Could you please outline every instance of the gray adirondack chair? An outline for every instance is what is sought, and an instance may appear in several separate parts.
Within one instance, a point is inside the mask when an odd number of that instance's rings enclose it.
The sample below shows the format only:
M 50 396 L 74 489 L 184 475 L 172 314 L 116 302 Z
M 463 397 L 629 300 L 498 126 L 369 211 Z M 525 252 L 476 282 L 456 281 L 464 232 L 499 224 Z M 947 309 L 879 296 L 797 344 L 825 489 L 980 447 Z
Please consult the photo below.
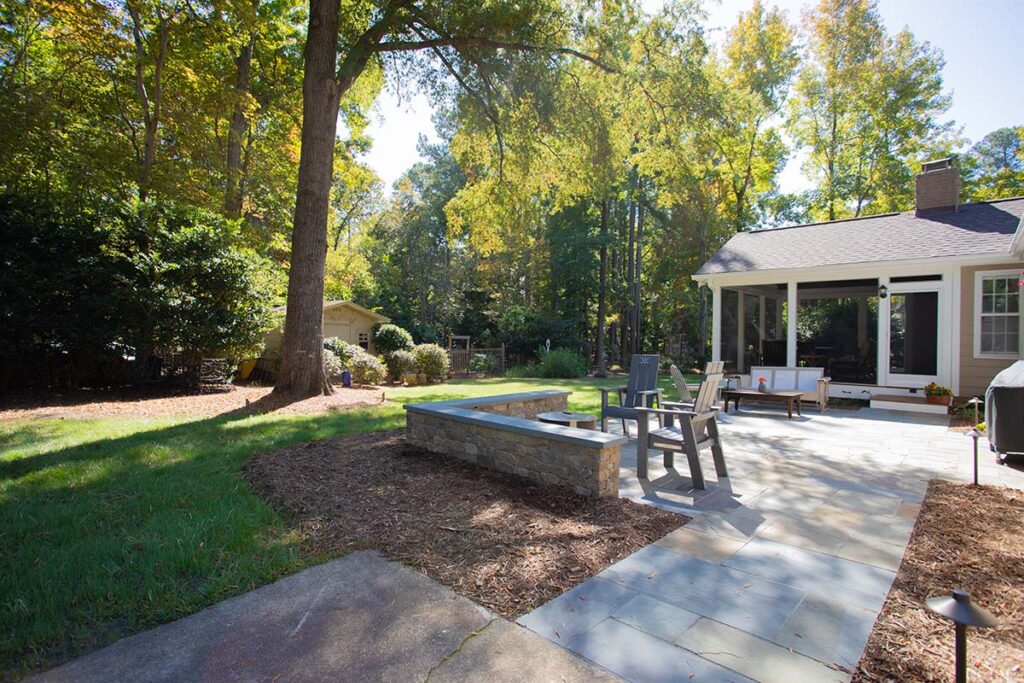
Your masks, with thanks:
M 717 475 L 721 478 L 728 476 L 724 455 L 720 440 L 716 417 L 717 412 L 713 405 L 722 377 L 721 372 L 707 375 L 701 384 L 692 408 L 669 407 L 656 409 L 643 407 L 636 409 L 642 418 L 638 420 L 637 470 L 639 479 L 648 478 L 648 452 L 651 447 L 663 450 L 665 468 L 674 467 L 674 455 L 677 450 L 686 454 L 694 488 L 706 489 L 699 456 L 701 450 L 711 449 Z M 664 420 L 665 425 L 650 431 L 647 415 L 656 414 Z
M 602 388 L 601 423 L 602 431 L 606 432 L 608 418 L 617 418 L 622 420 L 623 431 L 628 437 L 627 420 L 639 420 L 637 407 L 661 407 L 661 390 L 657 388 L 657 378 L 659 355 L 634 354 L 631 359 L 629 377 L 626 387 Z M 614 405 L 609 402 L 609 396 L 612 392 L 618 396 L 619 405 Z
M 670 365 L 670 374 L 674 384 L 679 394 L 679 402 L 668 402 L 662 407 L 687 408 L 692 408 L 694 399 L 683 375 L 676 365 Z M 720 374 L 724 372 L 724 362 L 720 361 L 711 361 L 706 364 L 706 367 L 702 377 L 706 377 L 711 374 Z M 716 392 L 715 405 L 718 404 L 720 392 Z

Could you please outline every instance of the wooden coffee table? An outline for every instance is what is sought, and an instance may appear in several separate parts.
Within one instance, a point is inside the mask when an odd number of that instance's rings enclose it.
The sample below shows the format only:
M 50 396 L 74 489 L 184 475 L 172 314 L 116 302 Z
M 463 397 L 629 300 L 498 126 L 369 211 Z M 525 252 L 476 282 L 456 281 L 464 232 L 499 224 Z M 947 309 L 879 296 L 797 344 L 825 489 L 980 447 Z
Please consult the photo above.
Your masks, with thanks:
M 745 398 L 756 400 L 779 402 L 785 402 L 789 419 L 793 418 L 793 407 L 795 403 L 797 415 L 801 416 L 801 399 L 804 392 L 796 391 L 782 391 L 762 392 L 755 389 L 731 389 L 722 391 L 725 412 L 728 412 L 729 400 L 733 400 L 736 411 L 738 412 L 741 400 Z
M 566 411 L 555 411 L 551 412 L 537 413 L 537 420 L 546 423 L 558 424 L 571 427 L 576 427 L 584 429 L 595 429 L 597 421 L 596 416 L 589 414 Z

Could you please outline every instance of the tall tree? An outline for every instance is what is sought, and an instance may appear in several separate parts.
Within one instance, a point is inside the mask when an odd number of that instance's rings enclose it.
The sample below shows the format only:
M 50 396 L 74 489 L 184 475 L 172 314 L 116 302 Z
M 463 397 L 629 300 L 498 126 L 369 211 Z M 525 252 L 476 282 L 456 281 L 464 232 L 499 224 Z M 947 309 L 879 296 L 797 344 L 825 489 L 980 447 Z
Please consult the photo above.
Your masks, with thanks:
M 496 76 L 520 66 L 541 76 L 569 56 L 597 60 L 568 46 L 575 13 L 558 2 L 439 3 L 392 0 L 369 4 L 346 4 L 342 13 L 341 0 L 310 0 L 303 86 L 303 125 L 282 356 L 275 392 L 303 397 L 331 391 L 321 368 L 323 277 L 327 242 L 328 212 L 339 101 L 356 83 L 369 64 L 385 55 L 407 55 L 429 86 L 443 78 L 455 82 L 480 102 L 483 109 L 493 112 L 500 97 Z M 512 92 L 528 90 L 528 82 L 511 79 Z
M 1004 197 L 1024 195 L 1024 126 L 997 129 L 986 135 L 971 147 L 962 159 L 962 168 L 965 178 L 965 195 L 974 200 L 994 199 Z

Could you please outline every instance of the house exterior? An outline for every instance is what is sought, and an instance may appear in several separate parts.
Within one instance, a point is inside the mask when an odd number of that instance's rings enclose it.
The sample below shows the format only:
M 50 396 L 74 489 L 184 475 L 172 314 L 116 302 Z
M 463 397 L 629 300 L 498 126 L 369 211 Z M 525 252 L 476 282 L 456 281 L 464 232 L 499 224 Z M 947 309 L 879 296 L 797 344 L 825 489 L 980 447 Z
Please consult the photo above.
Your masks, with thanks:
M 957 396 L 981 395 L 994 375 L 1022 357 L 1022 283 L 1024 279 L 1024 197 L 959 205 L 960 177 L 949 159 L 927 163 L 916 179 L 916 205 L 913 211 L 735 234 L 693 277 L 712 291 L 712 359 L 726 361 L 728 370 L 741 374 L 754 365 L 824 366 L 832 379 L 830 395 L 850 398 L 911 397 L 932 381 L 950 387 Z
M 373 342 L 373 329 L 376 325 L 390 322 L 390 318 L 364 308 L 350 301 L 338 300 L 325 302 L 323 306 L 323 334 L 325 338 L 336 337 L 351 344 L 360 346 L 371 353 L 375 353 Z M 283 327 L 278 327 L 266 334 L 264 338 L 265 349 L 264 356 L 270 356 L 280 349 L 283 336 Z M 286 308 L 282 306 L 274 310 L 285 313 Z

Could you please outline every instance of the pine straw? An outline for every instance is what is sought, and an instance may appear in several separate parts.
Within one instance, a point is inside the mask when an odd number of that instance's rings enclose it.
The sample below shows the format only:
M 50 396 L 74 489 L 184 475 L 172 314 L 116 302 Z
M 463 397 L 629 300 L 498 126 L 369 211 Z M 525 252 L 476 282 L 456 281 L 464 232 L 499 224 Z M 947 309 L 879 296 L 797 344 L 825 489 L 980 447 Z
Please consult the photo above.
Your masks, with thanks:
M 1024 492 L 993 486 L 976 487 L 932 480 L 897 577 L 874 629 L 853 681 L 954 681 L 954 632 L 952 623 L 929 613 L 923 604 L 926 598 L 950 593 L 955 588 L 967 589 L 975 601 L 990 610 L 1001 622 L 1001 627 L 984 630 L 968 628 L 968 676 L 977 681 L 1024 681 Z
M 223 414 L 260 414 L 270 412 L 293 414 L 319 414 L 363 406 L 380 404 L 383 400 L 383 389 L 367 387 L 345 389 L 337 387 L 331 396 L 318 396 L 298 401 L 273 395 L 271 387 L 241 386 L 232 385 L 220 390 L 197 393 L 176 392 L 165 390 L 76 390 L 29 393 L 6 398 L 0 402 L 0 419 L 35 418 L 159 417 L 211 417 Z
M 480 468 L 408 445 L 401 429 L 300 444 L 254 457 L 246 466 L 246 475 L 255 490 L 301 532 L 307 551 L 331 555 L 358 548 L 374 548 L 510 619 L 521 616 L 686 522 L 685 517 L 621 499 L 588 499 L 563 489 Z

